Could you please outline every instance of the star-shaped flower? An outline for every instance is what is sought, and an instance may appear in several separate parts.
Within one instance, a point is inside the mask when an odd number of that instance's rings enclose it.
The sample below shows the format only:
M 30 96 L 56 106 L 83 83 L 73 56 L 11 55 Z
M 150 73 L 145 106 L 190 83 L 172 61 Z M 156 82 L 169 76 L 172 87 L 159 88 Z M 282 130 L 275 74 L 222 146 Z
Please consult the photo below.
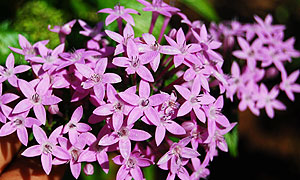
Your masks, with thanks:
M 126 179 L 130 178 L 130 179 L 134 178 L 136 180 L 140 180 L 144 179 L 142 171 L 140 167 L 147 167 L 153 164 L 153 163 L 150 159 L 144 158 L 140 151 L 135 151 L 131 152 L 130 156 L 125 158 L 120 155 L 117 156 L 112 159 L 116 165 L 121 165 L 117 173 L 117 177 L 115 177 L 119 180 Z
M 290 100 L 294 101 L 295 98 L 293 92 L 295 92 L 300 93 L 300 85 L 296 83 L 295 83 L 298 78 L 299 74 L 299 70 L 296 70 L 287 77 L 286 73 L 282 73 L 282 81 L 279 86 L 281 90 L 285 91 L 286 94 Z
M 21 65 L 14 67 L 15 60 L 13 55 L 14 54 L 10 53 L 6 60 L 6 68 L 5 68 L 0 65 L 0 83 L 4 82 L 5 80 L 9 80 L 8 81 L 12 86 L 17 87 L 17 83 L 18 79 L 16 75 L 16 74 L 25 72 L 26 71 L 30 69 L 31 67 L 27 65 Z
M 108 59 L 106 58 L 102 58 L 97 61 L 96 66 L 94 70 L 85 64 L 75 64 L 76 68 L 83 76 L 87 78 L 88 79 L 81 84 L 84 89 L 88 89 L 93 88 L 95 95 L 102 101 L 105 95 L 105 85 L 108 84 L 112 84 L 121 82 L 122 80 L 120 76 L 114 73 L 104 73 L 106 69 L 108 61 Z
M 79 106 L 73 113 L 71 118 L 69 122 L 64 126 L 63 133 L 68 133 L 69 137 L 69 139 L 72 145 L 76 145 L 75 144 L 77 141 L 79 134 L 82 133 L 87 132 L 91 130 L 91 127 L 88 125 L 84 123 L 81 123 L 79 122 L 82 117 L 83 113 L 83 107 L 81 106 Z
M 204 112 L 202 108 L 202 105 L 208 105 L 214 102 L 215 100 L 216 99 L 212 96 L 208 94 L 199 94 L 200 92 L 200 86 L 199 81 L 194 81 L 192 87 L 191 91 L 185 87 L 177 85 L 174 86 L 175 88 L 181 95 L 186 101 L 182 104 L 178 111 L 178 116 L 183 116 L 190 112 L 191 112 L 192 108 L 197 117 L 201 122 L 205 123 L 206 121 L 206 117 Z
M 120 6 L 120 4 L 118 4 L 113 8 L 115 9 L 107 8 L 103 9 L 97 12 L 100 13 L 109 13 L 105 21 L 105 25 L 107 26 L 113 22 L 114 21 L 118 19 L 123 19 L 128 23 L 133 26 L 135 26 L 134 20 L 130 14 L 138 14 L 140 13 L 133 9 L 128 8 L 126 9 L 125 10 L 124 6 Z
M 116 57 L 114 58 L 112 63 L 117 66 L 122 67 L 126 67 L 125 71 L 126 69 L 127 74 L 134 74 L 136 73 L 143 79 L 150 82 L 154 82 L 154 79 L 151 73 L 144 65 L 148 63 L 153 59 L 149 57 L 148 58 L 147 54 L 139 55 L 138 48 L 134 41 L 131 39 L 129 39 L 127 45 L 127 52 L 128 58 L 126 57 Z
M 47 175 L 49 175 L 52 168 L 52 155 L 61 159 L 67 160 L 71 158 L 69 153 L 61 147 L 56 145 L 57 143 L 57 139 L 61 134 L 61 132 L 63 127 L 61 126 L 57 128 L 50 134 L 49 138 L 47 138 L 46 133 L 43 131 L 44 130 L 36 125 L 33 125 L 33 134 L 36 140 L 39 144 L 38 145 L 34 145 L 26 149 L 22 154 L 24 156 L 29 157 L 33 157 L 41 155 L 41 158 L 42 166 Z
M 150 86 L 148 82 L 142 80 L 140 81 L 139 90 L 139 96 L 135 94 L 132 93 L 124 92 L 119 93 L 120 97 L 126 102 L 134 106 L 135 106 L 128 116 L 128 124 L 134 124 L 138 119 L 144 115 L 154 124 L 159 124 L 160 120 L 157 110 L 153 108 L 163 103 L 167 99 L 167 95 L 165 94 L 155 94 L 151 96 L 150 95 Z
M 26 81 L 21 79 L 18 80 L 19 87 L 21 91 L 24 95 L 26 98 L 19 102 L 15 107 L 12 113 L 14 114 L 24 112 L 30 110 L 32 107 L 38 120 L 40 120 L 42 124 L 46 124 L 46 112 L 44 106 L 45 105 L 51 105 L 56 104 L 63 100 L 54 95 L 50 95 L 46 92 L 49 90 L 50 85 L 50 81 L 49 76 L 45 76 L 38 84 L 35 89 L 33 85 Z

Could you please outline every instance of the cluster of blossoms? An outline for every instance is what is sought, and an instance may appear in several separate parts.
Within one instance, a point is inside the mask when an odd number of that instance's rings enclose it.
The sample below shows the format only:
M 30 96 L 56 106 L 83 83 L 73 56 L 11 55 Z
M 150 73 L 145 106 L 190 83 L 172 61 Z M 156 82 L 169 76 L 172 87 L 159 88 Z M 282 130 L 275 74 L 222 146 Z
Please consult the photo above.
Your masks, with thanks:
M 295 38 L 284 40 L 284 31 L 285 27 L 282 25 L 272 25 L 272 16 L 268 14 L 264 20 L 255 15 L 256 24 L 242 24 L 236 21 L 228 22 L 219 25 L 213 24 L 210 29 L 211 32 L 214 38 L 224 42 L 224 51 L 232 53 L 233 57 L 240 59 L 241 61 L 233 61 L 231 68 L 231 75 L 227 77 L 228 85 L 226 89 L 226 96 L 232 100 L 235 93 L 240 103 L 238 107 L 241 111 L 247 110 L 247 106 L 257 117 L 260 113 L 260 109 L 265 108 L 267 114 L 270 118 L 274 118 L 274 109 L 281 110 L 287 109 L 283 103 L 276 99 L 280 91 L 283 90 L 291 101 L 295 101 L 294 93 L 300 93 L 300 85 L 295 83 L 299 75 L 299 70 L 292 72 L 289 76 L 284 66 L 285 61 L 291 62 L 292 58 L 300 57 L 300 52 L 294 49 Z M 264 83 L 269 79 L 275 79 L 280 72 L 282 81 L 274 85 L 270 91 Z M 241 50 L 237 50 L 233 47 L 236 39 Z M 241 62 L 244 60 L 247 62 Z
M 14 67 L 14 57 L 11 53 L 6 60 L 6 67 L 0 67 L 1 92 L 0 105 L 0 120 L 3 125 L 0 130 L 0 136 L 6 136 L 16 131 L 21 143 L 28 146 L 28 129 L 32 131 L 38 145 L 31 145 L 21 155 L 28 157 L 40 156 L 43 169 L 49 175 L 52 165 L 69 163 L 72 174 L 76 179 L 81 174 L 81 162 L 87 162 L 84 171 L 88 175 L 93 174 L 93 162 L 98 162 L 105 173 L 109 172 L 109 160 L 108 153 L 113 152 L 121 153 L 112 159 L 114 163 L 121 166 L 116 174 L 117 179 L 144 179 L 141 168 L 156 164 L 160 168 L 168 171 L 168 179 L 173 179 L 177 176 L 181 179 L 195 179 L 206 178 L 210 173 L 207 167 L 220 150 L 227 152 L 228 148 L 224 137 L 237 123 L 231 122 L 222 114 L 223 102 L 223 94 L 232 99 L 236 92 L 240 102 L 239 109 L 244 110 L 247 106 L 257 115 L 259 108 L 265 107 L 269 116 L 273 117 L 273 108 L 284 110 L 285 106 L 275 99 L 279 91 L 277 85 L 270 92 L 262 82 L 259 88 L 257 84 L 264 76 L 264 68 L 274 65 L 282 74 L 282 81 L 279 88 L 285 91 L 290 99 L 294 99 L 293 92 L 299 92 L 299 85 L 295 84 L 299 70 L 288 76 L 282 63 L 300 54 L 293 49 L 294 39 L 283 41 L 283 26 L 271 26 L 270 15 L 264 22 L 256 16 L 258 24 L 250 25 L 223 26 L 211 25 L 211 35 L 200 21 L 192 22 L 176 8 L 172 7 L 160 0 L 147 1 L 137 0 L 145 6 L 144 11 L 152 11 L 152 19 L 149 31 L 136 38 L 134 32 L 134 18 L 129 14 L 140 14 L 135 10 L 116 5 L 113 9 L 102 9 L 98 13 L 109 13 L 105 22 L 106 26 L 116 20 L 119 28 L 119 33 L 107 30 L 101 31 L 103 23 L 99 23 L 93 28 L 81 20 L 77 20 L 83 29 L 80 34 L 91 38 L 87 43 L 85 48 L 66 52 L 65 45 L 66 37 L 72 32 L 72 28 L 77 21 L 73 20 L 62 26 L 47 27 L 48 29 L 59 34 L 61 44 L 52 50 L 46 47 L 48 41 L 41 41 L 32 45 L 20 34 L 19 42 L 22 49 L 10 47 L 15 53 L 22 54 L 30 65 L 21 65 Z M 221 42 L 224 38 L 227 50 L 237 37 L 241 50 L 232 51 L 234 56 L 248 61 L 241 75 L 237 62 L 232 63 L 232 75 L 226 75 L 222 69 L 224 60 L 220 52 L 225 50 Z M 179 15 L 189 27 L 186 35 L 182 28 L 172 30 L 167 34 L 163 33 L 173 15 Z M 158 40 L 152 33 L 156 21 L 159 14 L 165 17 Z M 8 80 L 9 84 L 17 89 L 20 96 L 12 93 L 2 94 L 2 82 Z M 19 79 L 16 74 L 31 70 L 34 78 L 30 81 Z M 108 46 L 110 38 L 117 43 L 116 47 Z M 48 139 L 45 130 L 45 125 L 52 130 Z M 175 76 L 177 78 L 170 83 L 166 82 Z M 163 38 L 167 40 L 165 44 L 160 44 Z M 17 98 L 21 101 L 12 104 Z M 69 111 L 74 113 L 68 118 Z

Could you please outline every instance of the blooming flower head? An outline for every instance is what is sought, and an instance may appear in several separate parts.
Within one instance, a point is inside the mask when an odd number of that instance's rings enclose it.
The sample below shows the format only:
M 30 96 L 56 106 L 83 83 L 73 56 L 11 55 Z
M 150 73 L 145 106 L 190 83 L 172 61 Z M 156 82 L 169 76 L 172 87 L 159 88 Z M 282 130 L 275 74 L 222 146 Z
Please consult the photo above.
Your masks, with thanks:
M 30 110 L 32 107 L 38 120 L 40 120 L 42 124 L 46 124 L 46 112 L 44 106 L 45 105 L 51 105 L 59 103 L 62 100 L 56 96 L 47 93 L 50 87 L 50 80 L 48 76 L 46 76 L 40 81 L 36 87 L 36 88 L 31 84 L 25 80 L 19 79 L 18 83 L 21 91 L 24 95 L 26 98 L 19 102 L 15 107 L 12 113 L 14 114 L 24 112 Z
M 14 67 L 15 61 L 14 57 L 12 53 L 10 53 L 6 60 L 6 66 L 5 68 L 1 66 L 0 67 L 0 83 L 4 82 L 5 80 L 9 80 L 8 81 L 12 86 L 17 87 L 17 83 L 18 79 L 16 75 L 16 74 L 21 73 L 22 73 L 29 70 L 30 68 L 30 66 L 26 65 L 21 65 Z
M 137 180 L 141 180 L 143 179 L 143 175 L 142 171 L 140 167 L 146 167 L 152 165 L 153 163 L 150 159 L 144 158 L 142 154 L 138 151 L 133 151 L 130 155 L 129 157 L 125 158 L 120 155 L 117 156 L 113 158 L 114 163 L 121 166 L 118 171 L 116 179 L 119 180 L 121 180 L 126 179 L 130 177 L 135 179 Z
M 64 43 L 66 39 L 66 36 L 70 34 L 72 30 L 72 28 L 76 22 L 76 19 L 72 20 L 65 24 L 61 26 L 54 26 L 52 29 L 50 24 L 49 26 L 48 24 L 48 30 L 52 32 L 58 33 L 59 37 L 61 43 Z
M 32 127 L 34 124 L 38 126 L 42 125 L 41 124 L 41 122 L 35 118 L 27 117 L 29 111 L 13 115 L 11 114 L 8 116 L 9 122 L 5 123 L 1 128 L 0 131 L 0 135 L 1 137 L 6 136 L 15 132 L 16 131 L 17 131 L 17 135 L 20 141 L 23 145 L 27 146 L 28 140 L 28 135 L 26 127 L 27 128 L 32 128 Z
M 120 4 L 118 4 L 113 8 L 115 9 L 107 8 L 103 9 L 98 11 L 98 13 L 109 13 L 105 21 L 105 25 L 107 26 L 113 22 L 114 21 L 118 19 L 123 19 L 128 23 L 133 26 L 135 26 L 134 20 L 130 14 L 139 14 L 136 10 L 128 8 L 126 9 L 125 10 L 124 6 L 120 6 Z
M 33 133 L 36 140 L 39 144 L 38 145 L 34 145 L 26 149 L 22 154 L 24 156 L 29 157 L 33 157 L 41 155 L 41 158 L 42 166 L 46 174 L 49 175 L 52 168 L 52 155 L 61 159 L 65 159 L 67 160 L 71 158 L 69 153 L 61 147 L 56 145 L 58 141 L 57 142 L 57 138 L 61 135 L 62 129 L 63 127 L 61 126 L 57 128 L 50 134 L 49 138 L 47 138 L 46 134 L 43 130 L 43 129 L 35 125 L 33 125 Z

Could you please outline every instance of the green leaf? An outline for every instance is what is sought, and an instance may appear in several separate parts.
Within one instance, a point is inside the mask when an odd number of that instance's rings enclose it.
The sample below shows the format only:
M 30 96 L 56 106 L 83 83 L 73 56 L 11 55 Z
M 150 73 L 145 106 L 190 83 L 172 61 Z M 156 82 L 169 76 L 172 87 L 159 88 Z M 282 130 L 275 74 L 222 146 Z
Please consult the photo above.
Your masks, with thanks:
M 19 47 L 18 36 L 19 33 L 9 28 L 10 27 L 10 23 L 9 21 L 5 21 L 0 24 L 0 64 L 3 65 L 4 65 L 7 57 L 12 51 L 8 48 L 9 46 L 12 47 Z M 20 64 L 27 64 L 27 62 L 25 61 L 23 56 L 16 54 L 14 54 L 15 60 L 15 64 L 19 65 Z
M 230 155 L 234 157 L 237 157 L 238 153 L 238 128 L 239 127 L 235 126 L 232 131 L 224 135 L 226 141 L 228 146 Z
M 155 172 L 155 166 L 153 165 L 150 166 L 145 168 L 143 168 L 144 175 L 145 177 L 145 179 L 150 180 L 155 180 L 156 178 L 155 179 L 155 174 L 156 170 Z
M 180 139 L 176 137 L 169 136 L 169 139 L 174 142 L 179 142 Z
M 211 4 L 208 0 L 179 0 L 188 7 L 192 9 L 201 15 L 205 18 L 210 21 L 219 21 L 219 17 L 217 13 Z

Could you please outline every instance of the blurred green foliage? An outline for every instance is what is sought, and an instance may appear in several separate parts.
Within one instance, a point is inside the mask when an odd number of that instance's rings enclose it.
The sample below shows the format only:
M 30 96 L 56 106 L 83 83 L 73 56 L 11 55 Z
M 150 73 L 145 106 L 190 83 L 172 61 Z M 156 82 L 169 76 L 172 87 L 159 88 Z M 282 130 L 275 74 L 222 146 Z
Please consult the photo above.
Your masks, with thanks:
M 24 33 L 28 34 L 29 40 L 32 42 L 36 42 L 42 40 L 50 40 L 48 47 L 52 48 L 56 47 L 59 43 L 59 39 L 57 33 L 50 32 L 46 27 L 50 24 L 53 28 L 53 25 L 62 25 L 67 22 L 64 16 L 63 11 L 57 9 L 51 6 L 45 1 L 28 1 L 24 6 L 18 9 L 15 20 L 13 23 L 13 28 L 22 34 Z
M 180 0 L 183 4 L 192 9 L 197 13 L 204 17 L 207 20 L 211 21 L 218 22 L 220 18 L 219 17 L 215 9 L 211 3 L 207 0 Z
M 238 156 L 238 138 L 239 140 L 238 135 L 238 125 L 236 125 L 230 132 L 224 135 L 226 141 L 228 146 L 229 152 L 231 156 L 236 157 Z

